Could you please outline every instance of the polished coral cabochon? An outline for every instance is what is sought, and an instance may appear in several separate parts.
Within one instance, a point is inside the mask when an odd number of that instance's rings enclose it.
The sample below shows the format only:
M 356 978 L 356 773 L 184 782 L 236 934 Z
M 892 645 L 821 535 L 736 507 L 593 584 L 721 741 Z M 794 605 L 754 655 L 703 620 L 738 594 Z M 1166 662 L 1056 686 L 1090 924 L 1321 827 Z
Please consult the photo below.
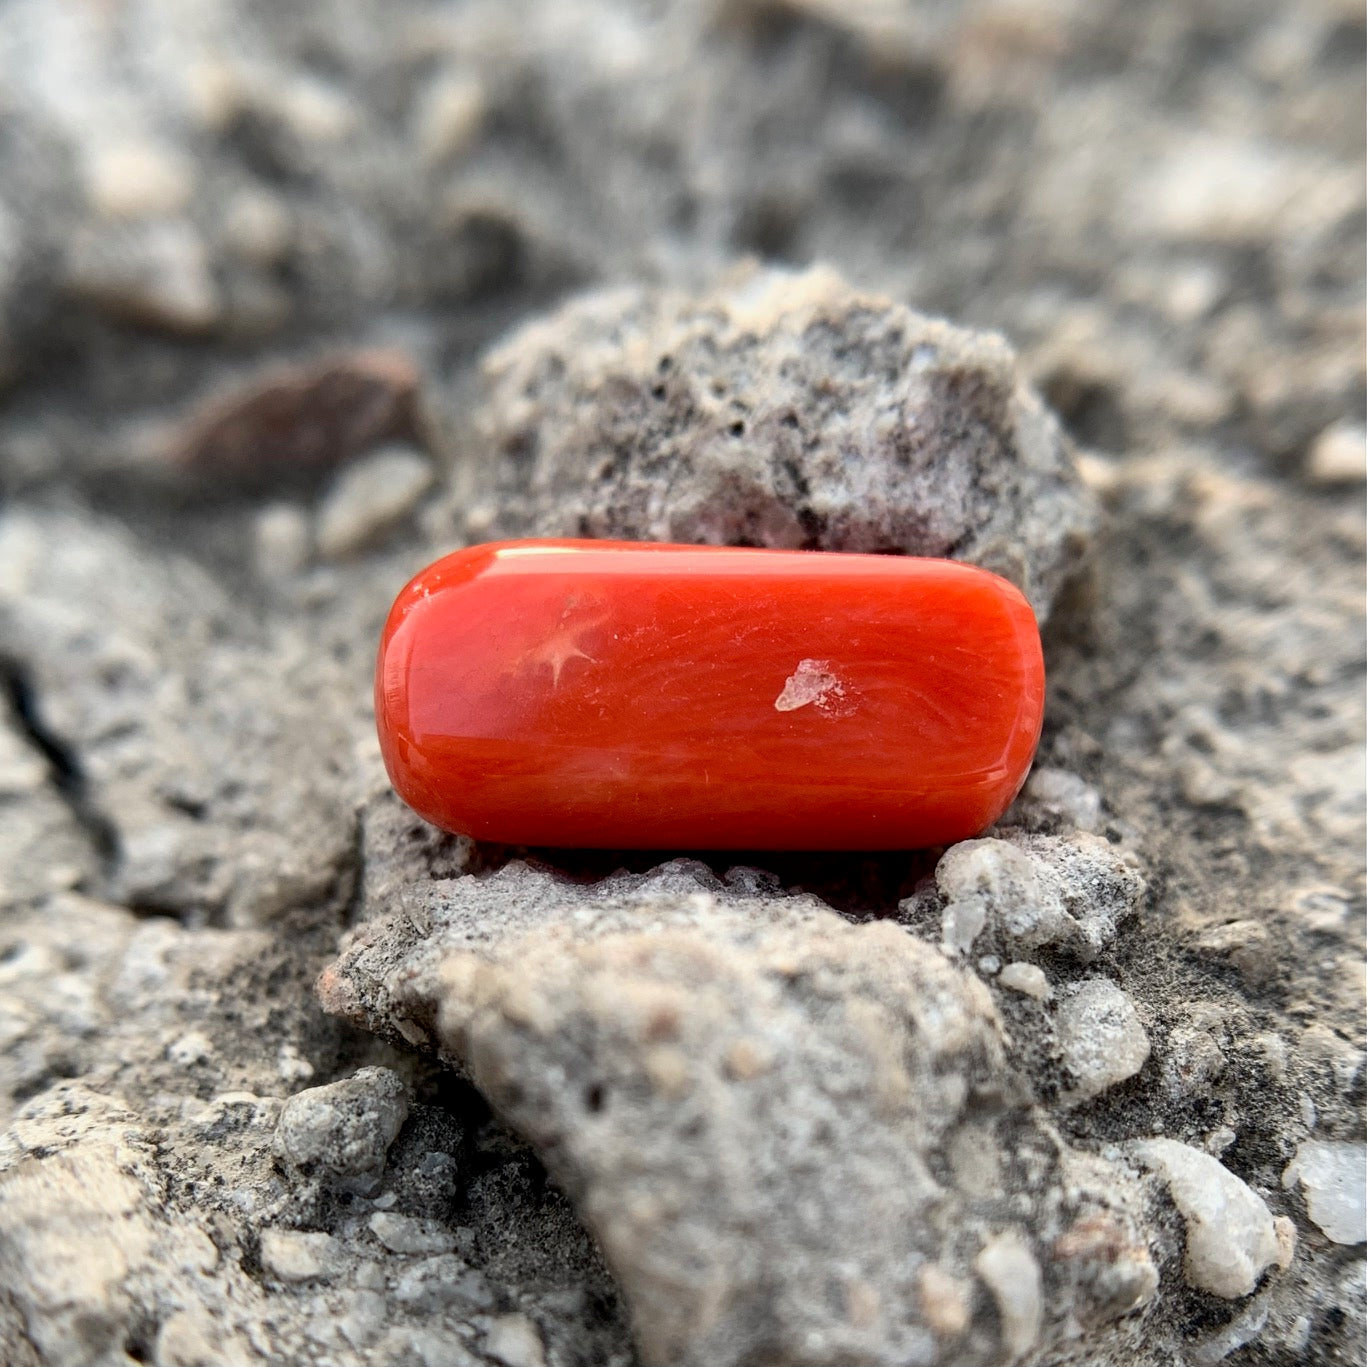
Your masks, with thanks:
M 535 540 L 478 545 L 439 559 L 410 582 L 392 607 L 379 651 L 375 707 L 384 759 L 397 793 L 424 818 L 445 829 L 488 841 L 561 847 L 691 849 L 900 849 L 942 844 L 978 834 L 1000 816 L 1023 784 L 1038 741 L 1045 697 L 1039 630 L 1030 606 L 1015 586 L 984 570 L 950 561 L 891 556 L 591 541 Z

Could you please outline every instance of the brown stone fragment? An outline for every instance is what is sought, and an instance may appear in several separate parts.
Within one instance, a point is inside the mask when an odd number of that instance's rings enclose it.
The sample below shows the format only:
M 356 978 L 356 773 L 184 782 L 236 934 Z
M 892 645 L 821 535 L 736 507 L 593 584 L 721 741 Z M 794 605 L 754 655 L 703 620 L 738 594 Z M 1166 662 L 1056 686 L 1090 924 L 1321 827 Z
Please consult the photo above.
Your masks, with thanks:
M 310 366 L 284 366 L 266 371 L 240 388 L 206 400 L 171 441 L 174 463 L 207 476 L 229 477 L 236 481 L 278 483 L 336 467 L 384 441 L 417 438 L 417 400 L 421 376 L 411 357 L 394 350 L 362 350 L 330 356 Z

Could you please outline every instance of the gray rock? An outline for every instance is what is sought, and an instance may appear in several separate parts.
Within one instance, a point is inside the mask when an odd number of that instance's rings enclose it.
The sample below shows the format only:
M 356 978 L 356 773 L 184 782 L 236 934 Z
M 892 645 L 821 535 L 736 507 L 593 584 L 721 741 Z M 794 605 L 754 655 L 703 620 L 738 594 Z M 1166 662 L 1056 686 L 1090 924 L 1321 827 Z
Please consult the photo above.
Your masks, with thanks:
M 260 638 L 205 571 L 185 560 L 146 552 L 127 533 L 93 519 L 10 513 L 0 519 L 0 629 L 24 659 L 34 710 L 46 732 L 80 752 L 85 793 L 115 849 L 106 889 L 121 901 L 178 914 L 250 922 L 277 916 L 296 905 L 321 902 L 344 884 L 354 825 L 338 755 L 347 745 L 345 721 L 327 701 L 329 680 L 302 640 L 285 630 Z
M 1004 828 L 998 836 L 960 842 L 944 854 L 935 868 L 935 889 L 926 888 L 900 905 L 908 920 L 920 921 L 939 912 L 941 940 L 947 952 L 962 954 L 996 948 L 1013 957 L 1051 946 L 1065 950 L 1086 963 L 1114 939 L 1119 923 L 1136 910 L 1146 884 L 1131 859 L 1099 837 L 1077 831 L 1057 836 L 1036 835 Z
M 389 1149 L 409 1113 L 403 1080 L 387 1068 L 362 1068 L 353 1077 L 295 1094 L 282 1109 L 276 1137 L 281 1156 L 301 1170 L 350 1179 L 378 1179 Z
M 485 363 L 490 388 L 479 431 L 497 457 L 498 532 L 907 553 L 964 559 L 1001 573 L 1023 589 L 1043 619 L 1064 579 L 1076 568 L 1096 516 L 1059 426 L 1024 382 L 1009 348 L 1000 337 L 960 329 L 852 289 L 826 270 L 801 274 L 749 271 L 700 298 L 672 292 L 622 290 L 585 297 L 508 339 Z
M 810 897 L 775 898 L 679 860 L 648 875 L 619 875 L 584 889 L 514 863 L 487 877 L 416 885 L 397 914 L 363 924 L 319 984 L 325 1005 L 383 1032 L 426 1042 L 469 1073 L 502 1114 L 541 1150 L 597 1237 L 633 1308 L 638 1343 L 647 1362 L 727 1364 L 762 1358 L 784 1362 L 1009 1362 L 1080 1316 L 1099 1325 L 1133 1307 L 1153 1286 L 1140 1275 L 1128 1301 L 1099 1308 L 1079 1280 L 1044 1302 L 1041 1262 L 1053 1269 L 1052 1243 L 1102 1202 L 1101 1184 L 1064 1178 L 1057 1140 L 1029 1108 L 1008 1066 L 988 993 L 935 950 L 891 923 L 851 926 Z M 969 1300 L 952 1334 L 947 1286 L 971 1285 L 976 1269 L 998 1299 L 998 1317 L 976 1316 Z M 1102 1204 L 1122 1241 L 1128 1220 L 1123 1205 Z M 1022 1231 L 1001 1227 L 1002 1201 L 1016 1212 Z M 1020 1269 L 1028 1264 L 1036 1280 L 1025 1300 Z M 1148 1259 L 1131 1232 L 1135 1266 Z
M 1159 1133 L 1214 1156 L 1267 1204 L 1279 1253 L 1251 1296 L 1227 1302 L 1183 1283 L 1187 1222 L 1151 1177 L 1147 1218 L 1082 1214 L 1046 1249 L 1020 1214 L 1003 1208 L 991 1234 L 1023 1230 L 1048 1304 L 1073 1305 L 1081 1337 L 1058 1340 L 1046 1309 L 1036 1361 L 1166 1367 L 1174 1361 L 1358 1362 L 1367 1328 L 1363 1246 L 1334 1244 L 1313 1219 L 1343 1210 L 1324 1173 L 1281 1185 L 1302 1146 L 1362 1142 L 1363 564 L 1362 13 L 1353 5 L 1142 6 L 1102 0 L 1077 24 L 1058 6 L 550 0 L 249 5 L 240 0 L 70 5 L 4 0 L 0 42 L 0 483 L 5 528 L 28 523 L 31 576 L 0 591 L 0 671 L 27 696 L 0 751 L 0 1108 L 15 1137 L 0 1273 L 0 1361 L 26 1367 L 81 1361 L 421 1367 L 480 1361 L 491 1316 L 526 1315 L 554 1365 L 635 1363 L 622 1302 L 574 1211 L 528 1150 L 428 1054 L 377 1042 L 324 1018 L 309 991 L 342 923 L 396 915 L 411 883 L 497 869 L 507 854 L 438 835 L 385 794 L 367 711 L 375 637 L 394 591 L 430 558 L 504 525 L 564 525 L 477 431 L 527 431 L 515 384 L 478 376 L 490 340 L 554 318 L 547 355 L 564 343 L 569 293 L 622 284 L 623 339 L 653 340 L 689 316 L 688 361 L 661 401 L 696 453 L 732 397 L 765 412 L 795 389 L 815 402 L 790 441 L 834 433 L 816 378 L 749 369 L 756 386 L 679 412 L 677 394 L 772 355 L 784 327 L 728 352 L 736 284 L 704 287 L 743 255 L 829 266 L 864 292 L 923 312 L 1001 331 L 1079 446 L 1078 475 L 1106 506 L 1085 574 L 1054 600 L 1046 633 L 1051 694 L 1038 771 L 1006 825 L 1063 840 L 1092 826 L 1145 873 L 1144 917 L 1120 915 L 1096 955 L 1078 930 L 1016 954 L 993 911 L 964 960 L 993 993 L 1010 1074 L 1066 1143 L 1061 1164 L 1091 1189 L 1115 1186 L 1115 1137 Z M 374 1063 L 403 1075 L 411 1104 L 373 1201 L 302 1174 L 273 1149 L 283 1101 Z M 410 519 L 364 554 L 315 565 L 306 508 L 339 467 L 394 439 L 430 448 L 439 484 Z M 561 471 L 569 505 L 599 511 L 599 464 L 667 449 L 637 362 L 608 336 L 544 391 L 584 398 L 585 427 L 618 442 Z M 766 859 L 769 889 L 816 888 L 853 921 L 890 917 L 937 945 L 947 905 L 922 857 Z M 1153 1064 L 1082 1106 L 1070 1105 L 1054 1024 L 1070 989 L 1098 973 L 1121 982 L 1153 1039 Z M 1010 1311 L 1024 1343 L 1027 1281 L 989 1283 L 957 1256 L 918 1268 L 915 1306 L 948 1345 Z M 279 1284 L 260 1269 L 264 1230 L 330 1235 L 344 1257 L 335 1277 Z M 393 1253 L 369 1229 L 373 1214 L 445 1227 L 452 1254 Z M 849 412 L 877 412 L 883 380 L 814 345 Z M 1081 862 L 1054 884 L 1076 924 L 1107 903 Z M 937 1159 L 945 1186 L 990 1169 L 991 1145 L 965 1141 Z M 410 1304 L 393 1291 L 424 1257 L 449 1258 Z M 187 1227 L 210 1236 L 219 1262 L 185 1275 Z M 790 529 L 802 496 L 776 480 L 769 514 Z M 110 1221 L 116 1173 L 137 1179 L 139 1206 Z M 1047 974 L 1052 1003 L 1013 990 L 1023 971 Z M 611 871 L 601 859 L 553 858 L 580 880 Z M 154 1233 L 147 1259 L 130 1258 L 123 1226 Z M 100 1271 L 106 1244 L 124 1251 L 126 1277 Z M 868 356 L 868 333 L 848 318 L 837 333 Z M 444 1301 L 439 1289 L 469 1278 L 483 1295 Z M 1048 546 L 1023 522 L 1005 544 Z M 500 476 L 519 507 L 489 502 Z M 876 454 L 880 433 L 844 435 Z
M 405 519 L 434 481 L 430 463 L 417 452 L 399 447 L 382 450 L 344 470 L 327 492 L 318 510 L 316 536 L 318 551 L 325 559 L 340 559 L 371 547 Z
M 1091 978 L 1070 986 L 1064 994 L 1056 1016 L 1055 1029 L 1062 1061 L 1071 1079 L 1070 1098 L 1085 1102 L 1138 1073 L 1149 1057 L 1151 1043 L 1131 1000 L 1117 984 L 1106 978 Z

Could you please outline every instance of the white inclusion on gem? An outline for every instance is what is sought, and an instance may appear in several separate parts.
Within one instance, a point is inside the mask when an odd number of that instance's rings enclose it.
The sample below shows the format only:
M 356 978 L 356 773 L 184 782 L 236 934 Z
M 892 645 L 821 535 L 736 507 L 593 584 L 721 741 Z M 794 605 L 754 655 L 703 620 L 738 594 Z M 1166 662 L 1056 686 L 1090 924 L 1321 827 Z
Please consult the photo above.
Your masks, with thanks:
M 557 688 L 562 672 L 571 661 L 581 660 L 591 664 L 599 663 L 596 659 L 581 648 L 578 642 L 588 628 L 580 627 L 561 630 L 534 649 L 524 659 L 524 667 L 549 668 L 552 676 L 552 689 Z
M 551 669 L 552 690 L 557 689 L 562 672 L 571 661 L 580 660 L 591 665 L 600 662 L 582 648 L 580 642 L 588 634 L 602 627 L 605 621 L 605 614 L 574 624 L 569 623 L 570 616 L 582 605 L 577 595 L 572 595 L 561 617 L 560 623 L 555 632 L 523 657 L 522 668 Z
M 572 660 L 582 660 L 592 663 L 598 663 L 595 659 L 579 648 L 566 638 L 561 638 L 548 643 L 541 655 L 541 663 L 549 665 L 552 672 L 552 686 L 557 688 L 562 670 Z
M 836 700 L 844 697 L 845 689 L 835 674 L 829 661 L 803 658 L 798 664 L 773 705 L 778 712 L 789 712 L 814 703 L 821 711 L 830 711 Z

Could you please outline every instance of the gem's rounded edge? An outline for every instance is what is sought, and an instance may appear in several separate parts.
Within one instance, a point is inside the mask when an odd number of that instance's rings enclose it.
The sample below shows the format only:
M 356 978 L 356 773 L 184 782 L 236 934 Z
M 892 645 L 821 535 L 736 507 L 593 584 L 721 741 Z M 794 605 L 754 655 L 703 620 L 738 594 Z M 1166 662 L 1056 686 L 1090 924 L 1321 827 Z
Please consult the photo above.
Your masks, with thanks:
M 1014 775 L 1013 781 L 1003 785 L 1001 796 L 992 813 L 981 829 L 986 830 L 1004 815 L 1024 787 L 1032 767 L 1042 734 L 1047 690 L 1047 679 L 1041 635 L 1034 610 L 1020 588 L 998 575 L 991 574 L 1014 625 L 1023 663 L 1023 680 L 1018 711 L 1006 757 L 1008 772 Z M 961 838 L 968 838 L 982 833 L 980 829 Z
M 549 539 L 488 543 L 461 549 L 437 560 L 415 575 L 396 598 L 386 622 L 378 652 L 375 685 L 375 711 L 382 755 L 390 780 L 401 799 L 429 823 L 457 834 L 480 835 L 478 813 L 463 820 L 417 744 L 407 723 L 407 660 L 415 632 L 420 631 L 424 605 L 445 592 L 469 583 L 496 566 L 501 556 L 539 551 L 723 551 L 740 549 L 641 543 Z M 998 574 L 961 562 L 930 558 L 921 561 L 992 584 L 1002 608 L 1012 624 L 1021 659 L 1021 686 L 1018 712 L 1003 753 L 1003 781 L 973 829 L 945 833 L 933 842 L 940 845 L 976 836 L 996 822 L 1016 798 L 1027 779 L 1042 732 L 1045 701 L 1045 671 L 1041 638 L 1033 609 L 1019 588 Z M 882 556 L 831 556 L 843 560 L 876 560 Z M 786 554 L 748 550 L 748 555 Z M 893 848 L 876 841 L 867 848 Z M 821 554 L 789 551 L 788 555 L 804 556 Z M 855 848 L 844 842 L 839 848 Z
M 374 711 L 381 754 L 389 779 L 398 796 L 427 822 L 457 834 L 471 834 L 456 823 L 435 785 L 424 778 L 427 766 L 408 725 L 408 653 L 425 604 L 442 592 L 473 581 L 491 565 L 499 548 L 498 544 L 481 544 L 452 552 L 425 567 L 410 579 L 397 596 L 387 616 L 377 653 L 374 684 Z

